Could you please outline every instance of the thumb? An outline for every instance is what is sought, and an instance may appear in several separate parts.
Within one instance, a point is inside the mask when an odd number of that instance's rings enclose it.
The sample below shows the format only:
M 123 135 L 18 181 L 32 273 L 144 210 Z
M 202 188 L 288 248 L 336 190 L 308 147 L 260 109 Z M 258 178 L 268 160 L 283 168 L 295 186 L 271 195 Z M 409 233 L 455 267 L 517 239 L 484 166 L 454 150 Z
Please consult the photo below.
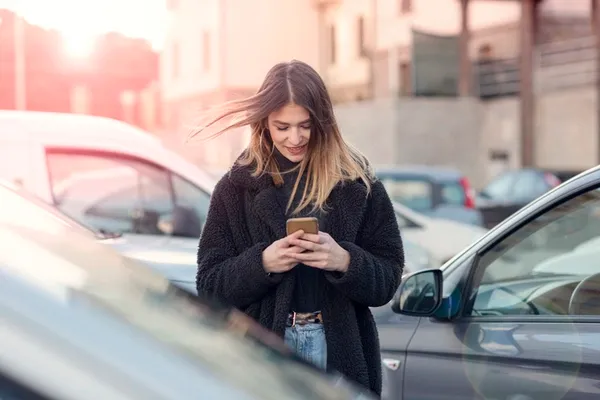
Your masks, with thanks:
M 299 230 L 297 231 L 296 231 L 282 239 L 282 244 L 286 246 L 290 246 L 291 244 L 290 242 L 291 240 L 300 238 L 304 233 L 304 231 L 303 230 Z

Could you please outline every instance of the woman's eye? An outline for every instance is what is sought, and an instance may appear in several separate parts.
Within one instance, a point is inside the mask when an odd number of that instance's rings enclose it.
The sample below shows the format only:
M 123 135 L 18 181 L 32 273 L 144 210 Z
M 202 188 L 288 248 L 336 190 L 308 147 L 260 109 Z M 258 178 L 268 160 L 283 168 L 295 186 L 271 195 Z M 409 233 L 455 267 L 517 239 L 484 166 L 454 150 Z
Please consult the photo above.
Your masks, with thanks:
M 289 127 L 277 127 L 277 130 L 281 131 L 285 131 L 289 129 Z
M 311 126 L 309 125 L 305 125 L 307 126 L 301 126 L 302 129 L 309 130 L 311 129 Z

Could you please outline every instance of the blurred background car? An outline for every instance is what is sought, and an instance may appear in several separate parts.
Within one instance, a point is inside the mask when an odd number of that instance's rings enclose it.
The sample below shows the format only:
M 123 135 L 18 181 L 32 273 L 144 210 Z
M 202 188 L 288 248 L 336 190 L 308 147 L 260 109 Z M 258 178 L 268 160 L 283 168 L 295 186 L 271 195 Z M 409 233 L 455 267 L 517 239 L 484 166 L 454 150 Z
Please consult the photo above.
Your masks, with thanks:
M 0 315 L 2 319 L 0 330 L 0 399 L 79 399 L 84 392 L 86 399 L 144 400 L 151 399 L 331 399 L 371 399 L 369 395 L 334 372 L 326 373 L 298 359 L 281 339 L 242 313 L 200 296 L 194 296 L 170 284 L 166 279 L 139 263 L 125 257 L 80 227 L 70 225 L 48 210 L 32 206 L 14 192 L 4 190 L 0 210 L 0 241 L 4 244 L 0 256 Z
M 533 200 L 550 190 L 580 173 L 582 171 L 565 171 L 536 168 L 522 168 L 507 171 L 495 177 L 476 195 L 475 202 L 476 207 L 481 213 L 484 225 L 490 229 Z
M 431 266 L 437 268 L 475 241 L 487 233 L 487 229 L 469 224 L 438 218 L 432 218 L 414 211 L 400 203 L 395 202 L 394 208 L 403 240 L 408 243 L 409 250 L 405 251 L 413 259 L 428 259 Z M 421 248 L 420 255 L 412 255 L 418 252 L 414 249 L 417 245 Z M 424 251 L 428 256 L 423 255 Z M 422 266 L 423 263 L 416 263 Z
M 187 246 L 179 246 L 166 240 L 160 243 L 153 239 L 148 240 L 145 236 L 134 235 L 130 236 L 124 236 L 118 233 L 101 230 L 83 224 L 69 217 L 56 208 L 50 205 L 26 191 L 7 182 L 0 181 L 0 204 L 9 206 L 22 218 L 29 215 L 36 216 L 36 215 L 51 216 L 55 221 L 69 227 L 90 238 L 97 240 L 106 245 L 114 248 L 126 257 L 143 262 L 178 286 L 192 293 L 196 293 L 195 277 L 196 273 L 196 254 L 197 240 Z
M 393 201 L 400 203 L 413 210 L 433 218 L 449 219 L 471 225 L 482 226 L 483 222 L 480 212 L 475 209 L 475 194 L 468 179 L 458 170 L 447 167 L 435 167 L 415 165 L 409 166 L 382 167 L 376 169 L 376 175 L 381 180 Z
M 154 136 L 138 128 L 120 121 L 96 116 L 59 113 L 1 110 L 0 115 L 0 156 L 11 162 L 0 163 L 0 179 L 17 184 L 79 222 L 98 231 L 107 231 L 128 236 L 141 235 L 151 249 L 171 244 L 185 246 L 189 240 L 196 244 L 208 211 L 212 189 L 216 181 L 212 176 L 177 153 L 170 150 Z
M 403 239 L 403 243 L 405 262 L 403 274 L 404 275 L 422 270 L 439 267 L 439 263 L 428 250 L 418 244 L 404 238 Z

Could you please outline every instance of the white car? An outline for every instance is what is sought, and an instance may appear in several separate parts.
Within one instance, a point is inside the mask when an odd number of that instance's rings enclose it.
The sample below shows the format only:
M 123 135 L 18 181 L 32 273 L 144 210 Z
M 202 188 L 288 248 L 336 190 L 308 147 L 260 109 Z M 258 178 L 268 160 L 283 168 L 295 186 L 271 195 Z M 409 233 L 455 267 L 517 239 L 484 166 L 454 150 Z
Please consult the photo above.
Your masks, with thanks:
M 34 226 L 37 218 L 44 218 L 53 217 L 56 222 L 67 226 L 71 229 L 90 238 L 95 239 L 107 246 L 115 248 L 118 252 L 128 258 L 144 263 L 179 287 L 195 294 L 196 290 L 195 280 L 196 268 L 195 260 L 196 256 L 197 241 L 192 245 L 185 246 L 185 242 L 179 247 L 174 247 L 173 243 L 153 248 L 148 244 L 153 242 L 142 235 L 125 236 L 118 234 L 104 233 L 88 228 L 31 194 L 8 183 L 0 181 L 0 204 L 6 207 L 10 206 L 24 223 Z
M 403 238 L 422 247 L 428 251 L 432 259 L 431 263 L 438 267 L 453 257 L 474 242 L 487 233 L 487 229 L 473 225 L 439 218 L 432 218 L 418 213 L 399 203 L 393 203 L 401 233 Z

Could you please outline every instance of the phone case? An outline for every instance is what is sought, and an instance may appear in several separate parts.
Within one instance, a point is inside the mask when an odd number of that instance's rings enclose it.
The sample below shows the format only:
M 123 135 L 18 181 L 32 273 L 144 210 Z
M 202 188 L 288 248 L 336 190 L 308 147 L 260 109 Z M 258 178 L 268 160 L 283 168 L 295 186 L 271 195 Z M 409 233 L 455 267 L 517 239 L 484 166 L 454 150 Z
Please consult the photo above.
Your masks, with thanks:
M 318 234 L 319 230 L 318 222 L 317 218 L 313 217 L 307 217 L 303 218 L 292 218 L 287 220 L 286 226 L 287 236 L 299 230 L 303 230 L 306 233 L 314 234 Z

